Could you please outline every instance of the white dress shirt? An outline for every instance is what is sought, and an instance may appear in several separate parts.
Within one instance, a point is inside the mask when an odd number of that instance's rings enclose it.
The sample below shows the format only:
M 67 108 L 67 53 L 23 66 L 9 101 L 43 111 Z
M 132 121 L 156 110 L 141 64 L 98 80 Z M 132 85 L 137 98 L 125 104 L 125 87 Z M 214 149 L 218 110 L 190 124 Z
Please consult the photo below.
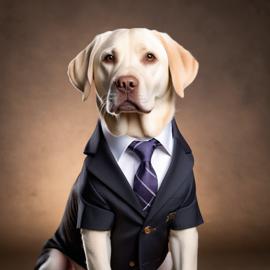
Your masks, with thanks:
M 115 136 L 111 134 L 107 127 L 106 123 L 101 118 L 101 125 L 103 133 L 111 151 L 114 157 L 125 176 L 127 180 L 133 189 L 134 177 L 136 173 L 141 161 L 139 157 L 132 150 L 128 148 L 129 144 L 134 140 L 139 140 L 138 138 L 131 137 L 127 135 L 119 136 Z M 156 173 L 158 180 L 158 188 L 159 188 L 169 167 L 171 160 L 173 148 L 172 125 L 170 121 L 158 136 L 154 137 L 163 145 L 156 148 L 153 153 L 151 160 L 152 165 Z M 149 140 L 149 138 L 140 138 L 140 140 L 145 140 Z

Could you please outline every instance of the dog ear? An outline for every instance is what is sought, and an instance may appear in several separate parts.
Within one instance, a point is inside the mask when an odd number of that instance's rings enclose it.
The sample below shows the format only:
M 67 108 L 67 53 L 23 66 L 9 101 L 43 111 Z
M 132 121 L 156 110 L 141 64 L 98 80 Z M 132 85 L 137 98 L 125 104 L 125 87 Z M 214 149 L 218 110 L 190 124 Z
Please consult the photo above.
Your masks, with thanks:
M 112 31 L 109 31 L 102 34 L 97 35 L 89 45 L 84 49 L 69 63 L 67 73 L 70 81 L 74 88 L 82 92 L 83 94 L 82 101 L 85 101 L 89 95 L 91 89 L 94 83 L 93 75 L 93 68 L 94 58 L 98 48 L 101 43 L 106 35 Z
M 184 90 L 195 78 L 198 72 L 199 64 L 197 60 L 193 57 L 191 53 L 174 40 L 168 34 L 159 32 L 160 31 L 153 30 L 154 34 L 159 38 L 163 45 L 167 53 L 169 62 L 169 68 L 171 76 L 173 86 L 176 92 L 180 97 L 184 98 Z

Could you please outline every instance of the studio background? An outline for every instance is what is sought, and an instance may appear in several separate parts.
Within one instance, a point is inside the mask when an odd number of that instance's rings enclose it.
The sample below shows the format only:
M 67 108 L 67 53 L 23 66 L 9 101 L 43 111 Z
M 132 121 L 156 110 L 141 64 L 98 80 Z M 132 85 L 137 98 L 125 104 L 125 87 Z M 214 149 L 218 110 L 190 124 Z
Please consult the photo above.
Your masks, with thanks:
M 194 55 L 200 64 L 198 76 L 191 86 L 186 89 L 184 99 L 178 98 L 176 118 L 179 127 L 192 149 L 195 157 L 195 172 L 199 204 L 206 224 L 199 227 L 199 269 L 269 269 L 270 263 L 270 220 L 269 111 L 270 102 L 269 79 L 269 14 L 270 6 L 269 1 L 254 1 L 248 0 L 230 1 L 129 1 L 120 0 L 110 1 L 47 1 L 35 0 L 15 1 L 1 0 L 0 5 L 0 51 L 1 55 L 0 78 L 0 116 L 1 122 L 0 133 L 0 261 L 3 269 L 32 269 L 44 241 L 54 233 L 60 221 L 71 186 L 80 172 L 84 158 L 83 149 L 97 122 L 98 115 L 93 92 L 84 104 L 81 100 L 81 95 L 71 85 L 66 74 L 68 62 L 99 33 L 118 28 L 144 27 L 168 33 Z

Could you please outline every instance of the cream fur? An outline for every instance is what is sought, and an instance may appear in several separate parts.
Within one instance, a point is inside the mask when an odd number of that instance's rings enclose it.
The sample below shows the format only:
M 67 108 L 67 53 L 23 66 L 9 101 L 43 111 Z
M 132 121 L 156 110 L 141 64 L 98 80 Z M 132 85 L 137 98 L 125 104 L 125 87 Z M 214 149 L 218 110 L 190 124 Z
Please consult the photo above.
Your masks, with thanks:
M 95 37 L 93 41 L 70 62 L 68 69 L 68 75 L 73 86 L 82 92 L 84 101 L 88 97 L 90 90 L 96 91 L 97 107 L 100 113 L 100 117 L 104 119 L 111 133 L 117 136 L 126 134 L 135 137 L 153 137 L 161 132 L 164 127 L 172 118 L 175 112 L 175 94 L 184 97 L 184 90 L 196 77 L 198 70 L 198 63 L 192 55 L 168 35 L 157 31 L 143 28 L 135 28 L 133 29 L 121 29 L 106 32 Z M 171 230 L 169 241 L 170 252 L 159 270 L 197 270 L 197 262 L 198 234 L 196 227 L 184 230 Z M 110 112 L 110 103 L 118 97 L 113 92 L 112 83 L 119 75 L 134 75 L 139 81 L 139 101 L 144 108 L 151 111 L 148 113 L 134 112 L 114 114 Z M 88 270 L 110 270 L 111 247 L 110 242 L 110 231 L 102 231 L 81 230 L 83 244 L 87 260 Z M 103 64 L 101 60 L 104 53 L 111 52 L 112 48 L 118 51 L 119 62 L 114 65 Z M 147 50 L 153 50 L 159 60 L 150 66 L 141 63 L 140 59 Z M 53 257 L 61 263 L 61 255 L 57 253 L 51 256 L 47 265 L 42 266 L 41 270 L 50 270 L 59 269 L 52 266 Z M 111 94 L 112 101 L 108 100 Z
M 184 89 L 193 81 L 197 74 L 198 70 L 198 63 L 191 54 L 167 34 L 156 31 L 143 28 L 135 28 L 131 29 L 118 29 L 114 31 L 110 31 L 97 35 L 92 42 L 71 61 L 68 68 L 68 75 L 73 86 L 83 92 L 83 100 L 86 100 L 90 90 L 95 90 L 97 97 L 97 106 L 101 118 L 104 118 L 111 133 L 117 136 L 126 134 L 135 137 L 153 137 L 160 133 L 162 129 L 172 118 L 175 112 L 175 93 L 182 97 L 184 96 Z M 124 75 L 133 75 L 139 80 L 138 101 L 150 113 L 133 112 L 126 113 L 124 112 L 116 114 L 110 111 L 111 104 L 117 100 L 117 95 L 113 88 L 113 81 L 118 77 Z M 118 56 L 119 61 L 115 64 L 107 64 L 102 61 L 102 57 L 107 53 L 111 53 L 113 49 L 116 51 Z M 157 63 L 151 64 L 145 64 L 140 61 L 144 54 L 149 51 L 154 52 L 158 59 Z

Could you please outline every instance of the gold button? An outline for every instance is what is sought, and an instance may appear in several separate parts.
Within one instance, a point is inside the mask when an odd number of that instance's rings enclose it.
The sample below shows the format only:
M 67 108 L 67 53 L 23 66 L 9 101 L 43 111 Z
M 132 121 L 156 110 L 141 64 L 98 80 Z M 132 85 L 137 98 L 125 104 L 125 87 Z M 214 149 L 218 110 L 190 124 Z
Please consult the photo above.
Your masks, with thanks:
M 150 226 L 146 226 L 145 228 L 144 226 L 144 232 L 145 234 L 149 234 L 156 230 L 156 228 Z
M 129 261 L 129 265 L 130 267 L 134 267 L 135 266 L 135 262 L 133 261 Z

